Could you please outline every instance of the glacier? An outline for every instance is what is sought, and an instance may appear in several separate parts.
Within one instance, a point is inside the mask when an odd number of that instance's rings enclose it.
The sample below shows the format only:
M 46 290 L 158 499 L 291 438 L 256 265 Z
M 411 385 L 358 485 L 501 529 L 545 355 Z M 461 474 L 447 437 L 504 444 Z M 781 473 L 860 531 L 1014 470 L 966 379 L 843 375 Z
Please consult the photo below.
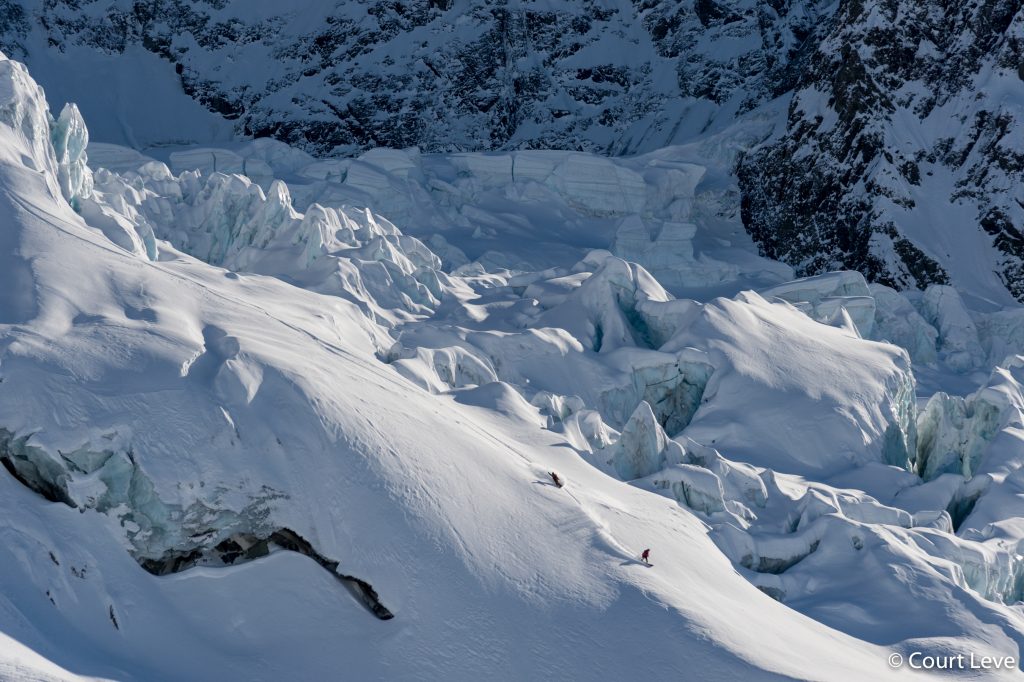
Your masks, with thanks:
M 171 151 L 162 159 L 89 139 L 86 122 L 73 104 L 54 117 L 24 65 L 2 57 L 0 68 L 0 282 L 0 672 L 32 679 L 331 679 L 341 669 L 360 679 L 599 677 L 774 679 L 908 679 L 886 657 L 919 649 L 1018 656 L 1024 640 L 1023 522 L 1024 340 L 1022 308 L 985 306 L 946 284 L 903 293 L 844 271 L 795 280 L 792 268 L 760 256 L 725 203 L 721 158 L 700 163 L 706 144 L 613 159 L 569 151 L 428 154 L 415 150 L 372 149 L 355 159 L 319 159 L 269 140 Z M 653 568 L 637 558 L 652 547 Z

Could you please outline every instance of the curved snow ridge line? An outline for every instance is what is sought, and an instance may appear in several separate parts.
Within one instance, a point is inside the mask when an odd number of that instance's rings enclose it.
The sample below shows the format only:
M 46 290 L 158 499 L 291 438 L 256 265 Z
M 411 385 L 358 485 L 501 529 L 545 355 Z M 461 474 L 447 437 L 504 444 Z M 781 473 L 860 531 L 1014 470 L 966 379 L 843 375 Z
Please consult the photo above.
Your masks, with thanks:
M 381 601 L 378 594 L 369 582 L 355 576 L 338 572 L 340 562 L 326 557 L 315 549 L 311 543 L 295 531 L 285 527 L 280 527 L 268 533 L 236 532 L 212 547 L 205 547 L 201 544 L 190 548 L 171 548 L 156 558 L 145 555 L 141 550 L 130 553 L 139 565 L 149 573 L 159 576 L 182 572 L 196 566 L 228 566 L 238 563 L 245 563 L 264 557 L 277 550 L 291 551 L 309 557 L 335 577 L 373 615 L 382 620 L 390 620 L 395 616 Z M 24 486 L 49 501 L 64 504 L 72 508 L 83 509 L 68 489 L 74 478 L 55 462 L 49 461 L 44 454 L 25 444 L 28 438 L 16 439 L 8 430 L 0 428 L 0 463 L 12 477 Z M 212 528 L 189 536 L 189 540 L 200 541 L 217 536 L 217 529 Z M 61 454 L 62 459 L 69 464 L 74 465 L 73 456 Z M 116 457 L 116 453 L 105 453 L 109 456 L 98 469 Z M 128 452 L 127 456 L 134 467 L 134 457 Z M 111 620 L 117 628 L 116 620 L 111 610 Z M 131 520 L 126 516 L 121 518 L 122 524 Z M 97 512 L 102 508 L 96 504 Z

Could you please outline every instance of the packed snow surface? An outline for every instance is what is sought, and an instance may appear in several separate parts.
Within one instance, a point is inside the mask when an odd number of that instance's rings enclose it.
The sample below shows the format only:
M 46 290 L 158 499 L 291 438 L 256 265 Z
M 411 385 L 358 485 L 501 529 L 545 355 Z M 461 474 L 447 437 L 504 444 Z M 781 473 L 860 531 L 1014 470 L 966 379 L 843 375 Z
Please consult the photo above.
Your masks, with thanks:
M 79 109 L 69 105 L 55 118 L 23 65 L 0 61 L 0 461 L 0 676 L 29 679 L 335 679 L 339 670 L 356 679 L 920 679 L 928 675 L 888 665 L 894 651 L 1019 657 L 1023 636 L 1024 449 L 1024 309 L 973 311 L 950 286 L 908 296 L 842 272 L 794 281 L 790 268 L 757 256 L 729 206 L 735 189 L 708 143 L 615 160 L 571 152 L 430 155 L 381 148 L 354 159 L 316 160 L 274 141 L 177 151 L 161 161 L 112 145 L 90 147 Z M 941 391 L 924 401 L 917 368 Z M 1017 670 L 993 670 L 985 679 L 1017 679 Z

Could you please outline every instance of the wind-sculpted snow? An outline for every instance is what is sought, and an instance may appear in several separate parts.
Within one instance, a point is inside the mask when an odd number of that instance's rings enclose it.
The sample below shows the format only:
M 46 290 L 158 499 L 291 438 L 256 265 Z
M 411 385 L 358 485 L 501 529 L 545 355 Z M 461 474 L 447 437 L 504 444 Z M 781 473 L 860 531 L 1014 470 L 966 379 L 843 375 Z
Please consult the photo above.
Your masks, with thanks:
M 958 352 L 979 362 L 1016 344 L 1016 310 L 978 312 L 943 289 L 918 296 L 869 287 L 852 272 L 787 283 L 789 269 L 756 256 L 721 203 L 731 190 L 719 167 L 696 169 L 691 148 L 613 162 L 569 152 L 438 156 L 378 149 L 355 160 L 313 161 L 274 142 L 237 148 L 238 165 L 176 170 L 123 150 L 97 148 L 112 168 L 89 168 L 81 148 L 88 135 L 73 107 L 54 120 L 23 66 L 0 59 L 0 215 L 0 357 L 0 566 L 0 629 L 21 644 L 0 643 L 0 668 L 132 679 L 333 679 L 340 669 L 357 678 L 525 679 L 614 677 L 839 680 L 909 678 L 886 662 L 893 649 L 1018 655 L 1023 642 L 1019 438 L 1024 422 L 1019 360 L 1010 360 L 972 397 L 935 396 L 919 420 L 910 354 L 880 339 L 907 342 L 934 377 L 968 382 Z M 237 163 L 204 149 L 170 162 Z M 649 240 L 673 249 L 645 248 L 636 225 L 650 227 Z M 679 278 L 665 285 L 655 273 L 675 269 Z M 21 643 L 55 663 L 26 658 Z M 650 546 L 654 566 L 638 561 Z

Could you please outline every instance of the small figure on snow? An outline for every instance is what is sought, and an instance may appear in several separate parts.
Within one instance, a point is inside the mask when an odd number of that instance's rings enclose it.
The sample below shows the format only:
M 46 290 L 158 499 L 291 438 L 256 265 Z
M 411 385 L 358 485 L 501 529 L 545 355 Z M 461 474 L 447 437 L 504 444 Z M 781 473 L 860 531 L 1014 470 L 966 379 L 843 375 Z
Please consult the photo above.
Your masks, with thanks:
M 564 483 L 560 477 L 554 472 L 548 472 L 553 481 L 555 485 L 559 488 L 563 487 Z
M 641 558 L 644 563 L 648 565 L 650 565 L 649 557 L 650 551 L 650 549 L 646 549 L 641 553 Z

